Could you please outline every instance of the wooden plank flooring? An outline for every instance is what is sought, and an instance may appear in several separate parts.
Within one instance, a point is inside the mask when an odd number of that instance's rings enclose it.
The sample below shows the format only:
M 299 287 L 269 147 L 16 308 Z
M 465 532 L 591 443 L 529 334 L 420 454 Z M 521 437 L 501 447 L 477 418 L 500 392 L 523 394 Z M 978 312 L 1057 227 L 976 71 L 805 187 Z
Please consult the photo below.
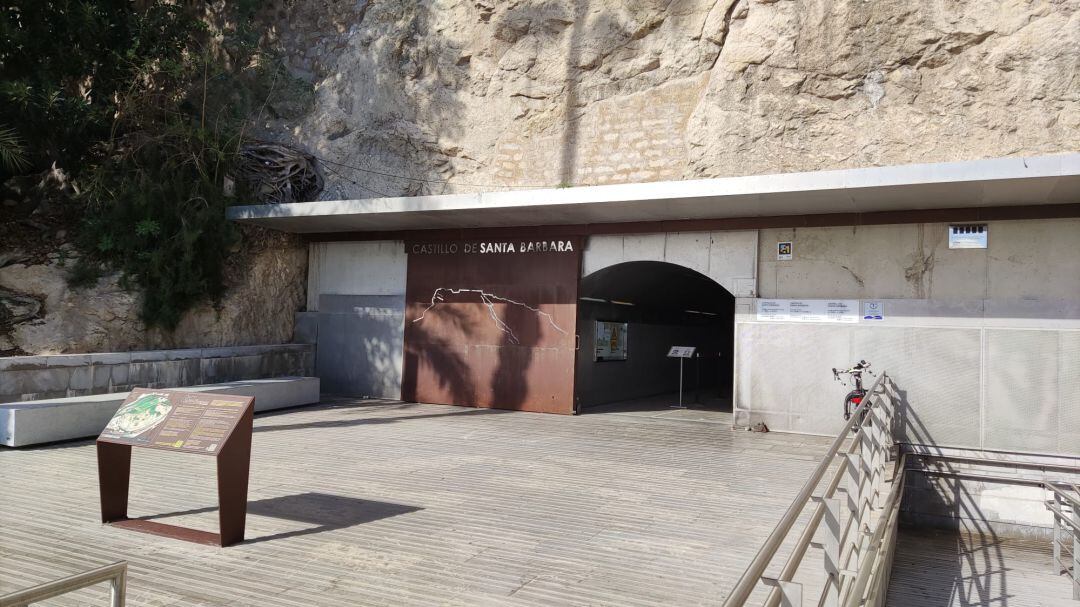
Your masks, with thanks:
M 99 525 L 95 452 L 90 440 L 33 449 L 0 449 L 0 594 L 118 560 L 130 562 L 129 604 L 142 606 L 481 605 L 719 605 L 830 443 L 829 438 L 731 431 L 729 413 L 668 409 L 661 403 L 616 407 L 576 417 L 339 399 L 318 406 L 256 417 L 246 543 L 222 550 Z M 1069 605 L 1068 582 L 1050 575 L 1047 547 L 999 541 L 981 552 L 964 538 L 906 531 L 901 537 L 889 603 L 898 606 L 1009 605 Z M 135 449 L 130 514 L 212 531 L 217 523 L 212 458 Z M 49 601 L 43 605 L 105 605 L 107 593 L 103 585 Z M 808 555 L 807 594 L 815 597 L 821 560 L 814 550 Z M 770 573 L 775 574 L 787 552 L 786 546 Z
M 99 525 L 95 453 L 90 440 L 36 449 L 0 450 L 0 594 L 120 559 L 130 562 L 129 605 L 266 605 L 716 605 L 723 599 L 827 447 L 828 438 L 731 431 L 724 413 L 627 411 L 574 417 L 341 399 L 318 406 L 256 417 L 246 543 L 223 550 Z M 216 526 L 213 459 L 189 455 L 135 449 L 130 512 L 132 516 L 168 515 L 154 520 L 211 530 Z M 52 600 L 49 605 L 106 604 L 102 586 Z
M 964 607 L 974 605 L 1002 607 L 1077 607 L 1080 603 L 1071 599 L 1071 584 L 1067 577 L 1052 574 L 1050 542 L 924 529 L 902 529 L 898 541 L 887 604 L 896 607 Z

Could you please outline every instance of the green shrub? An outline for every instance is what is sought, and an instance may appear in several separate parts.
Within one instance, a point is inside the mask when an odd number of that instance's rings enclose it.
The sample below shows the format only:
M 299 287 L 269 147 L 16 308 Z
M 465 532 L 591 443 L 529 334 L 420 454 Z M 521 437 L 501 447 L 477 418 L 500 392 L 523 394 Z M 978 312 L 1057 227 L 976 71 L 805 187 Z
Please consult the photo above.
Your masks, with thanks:
M 238 235 L 223 213 L 229 202 L 223 189 L 246 122 L 253 113 L 282 95 L 302 105 L 310 100 L 311 88 L 289 77 L 276 57 L 261 50 L 254 18 L 259 2 L 248 0 L 225 4 L 216 22 L 238 24 L 215 30 L 203 19 L 214 18 L 205 5 L 164 0 L 14 0 L 0 12 L 0 179 L 60 167 L 71 177 L 82 218 L 74 239 L 81 253 L 68 278 L 73 287 L 91 286 L 106 268 L 122 271 L 122 284 L 143 294 L 142 319 L 149 325 L 173 329 L 185 310 L 199 302 L 219 299 L 223 289 L 223 264 Z

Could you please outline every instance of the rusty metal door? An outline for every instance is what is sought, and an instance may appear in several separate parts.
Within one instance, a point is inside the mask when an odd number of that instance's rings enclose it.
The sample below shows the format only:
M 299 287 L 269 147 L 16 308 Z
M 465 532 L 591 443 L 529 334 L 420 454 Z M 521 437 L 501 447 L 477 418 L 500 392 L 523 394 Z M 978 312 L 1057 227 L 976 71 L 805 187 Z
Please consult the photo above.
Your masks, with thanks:
M 577 288 L 581 261 L 581 239 L 562 237 L 551 239 L 531 237 L 405 243 L 408 256 L 404 341 L 405 355 L 402 383 L 402 398 L 410 401 L 569 414 L 573 412 Z

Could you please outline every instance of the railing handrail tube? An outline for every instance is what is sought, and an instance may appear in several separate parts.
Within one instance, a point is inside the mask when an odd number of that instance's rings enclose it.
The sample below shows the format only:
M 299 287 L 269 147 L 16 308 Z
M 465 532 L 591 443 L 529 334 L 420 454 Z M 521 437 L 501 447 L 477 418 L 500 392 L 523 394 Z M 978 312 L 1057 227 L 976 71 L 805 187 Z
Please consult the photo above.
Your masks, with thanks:
M 733 607 L 741 605 L 749 598 L 761 577 L 809 501 L 824 475 L 833 464 L 834 458 L 848 438 L 849 431 L 860 419 L 861 415 L 854 415 L 846 422 L 834 441 L 799 493 L 794 499 L 782 518 L 761 547 L 725 602 L 725 607 Z M 867 405 L 886 375 L 883 371 L 867 392 Z
M 111 603 L 113 607 L 122 607 L 125 601 L 125 590 L 127 567 L 127 561 L 120 561 L 111 564 L 25 589 L 16 591 L 0 597 L 0 607 L 22 607 L 80 589 L 107 581 L 112 582 L 112 598 Z
M 1057 483 L 1051 482 L 1043 483 L 1044 487 L 1050 489 L 1062 499 L 1068 502 L 1075 510 L 1080 511 L 1080 498 L 1062 490 Z

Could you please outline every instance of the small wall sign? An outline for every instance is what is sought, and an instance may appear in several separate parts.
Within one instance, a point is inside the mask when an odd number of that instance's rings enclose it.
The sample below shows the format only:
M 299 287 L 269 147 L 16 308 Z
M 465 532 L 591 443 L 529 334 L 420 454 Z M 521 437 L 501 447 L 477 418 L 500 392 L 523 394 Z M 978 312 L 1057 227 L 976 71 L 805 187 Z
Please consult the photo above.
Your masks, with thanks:
M 758 300 L 757 311 L 757 321 L 765 321 L 847 323 L 857 323 L 859 319 L 858 312 L 858 300 L 763 300 Z
M 862 301 L 862 320 L 867 321 L 880 321 L 884 320 L 884 309 L 883 302 L 879 301 Z
M 777 242 L 777 261 L 789 261 L 793 259 L 793 243 L 789 241 L 790 242 Z
M 949 249 L 987 249 L 988 227 L 984 224 L 965 224 L 963 225 L 949 225 Z

